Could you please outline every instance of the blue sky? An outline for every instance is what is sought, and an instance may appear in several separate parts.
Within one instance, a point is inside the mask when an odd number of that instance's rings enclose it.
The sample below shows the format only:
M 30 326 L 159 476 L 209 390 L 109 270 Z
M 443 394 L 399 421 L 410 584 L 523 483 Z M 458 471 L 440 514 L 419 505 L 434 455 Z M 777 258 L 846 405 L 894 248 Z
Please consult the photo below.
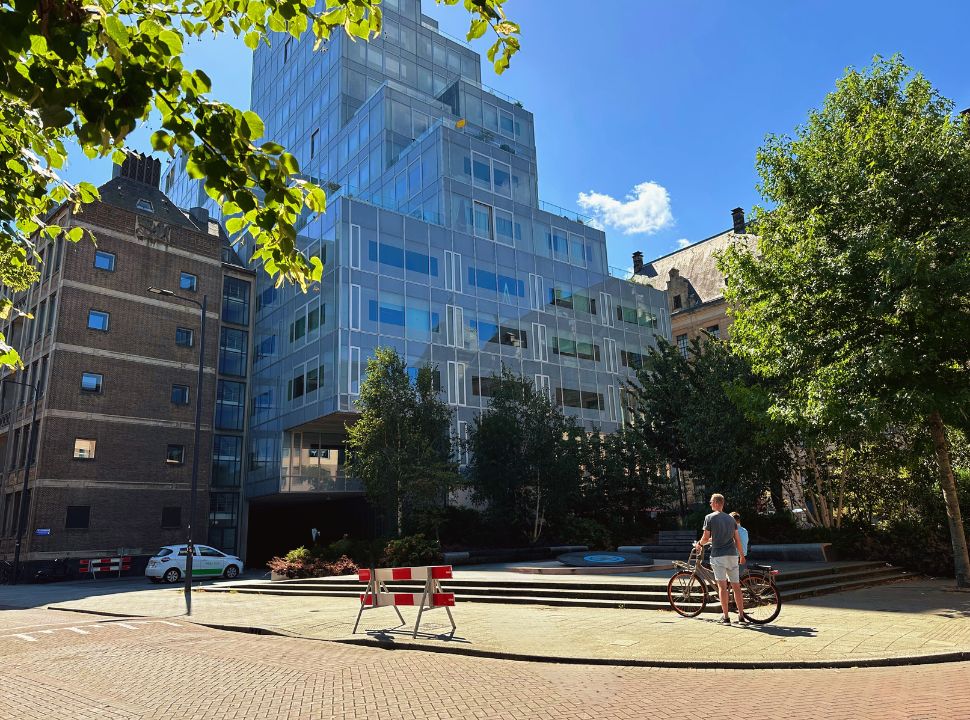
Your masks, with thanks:
M 717 1 L 654 0 L 507 0 L 506 10 L 522 27 L 523 48 L 506 74 L 497 78 L 487 66 L 483 81 L 519 99 L 535 114 L 539 157 L 540 198 L 596 214 L 605 222 L 612 266 L 628 267 L 630 254 L 639 248 L 650 259 L 728 228 L 732 207 L 749 208 L 758 202 L 753 155 L 767 133 L 789 133 L 804 120 L 809 109 L 818 106 L 847 66 L 866 66 L 875 54 L 899 53 L 960 108 L 970 107 L 970 75 L 965 55 L 970 25 L 970 2 L 910 2 L 894 0 Z M 248 108 L 251 65 L 249 51 L 240 43 L 222 38 L 188 46 L 187 64 L 204 68 L 213 80 L 216 97 Z M 424 12 L 438 19 L 444 32 L 463 39 L 469 18 L 460 6 L 444 8 L 424 0 Z M 110 166 L 73 156 L 68 177 L 102 182 L 110 172 Z M 483 54 L 488 45 L 482 39 L 472 46 Z M 134 138 L 147 145 L 147 130 Z

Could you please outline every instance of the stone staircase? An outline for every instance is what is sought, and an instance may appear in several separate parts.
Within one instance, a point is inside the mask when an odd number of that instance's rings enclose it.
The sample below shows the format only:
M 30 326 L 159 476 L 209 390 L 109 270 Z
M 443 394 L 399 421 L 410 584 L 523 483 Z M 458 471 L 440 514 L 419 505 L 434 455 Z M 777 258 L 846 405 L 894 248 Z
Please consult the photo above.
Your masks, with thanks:
M 607 608 L 669 609 L 666 593 L 667 576 L 591 582 L 579 576 L 570 576 L 569 580 L 529 580 L 457 579 L 444 582 L 445 590 L 456 593 L 457 602 L 471 602 Z M 776 578 L 783 602 L 811 596 L 843 591 L 907 578 L 911 575 L 899 568 L 877 562 L 822 564 L 816 568 L 807 568 L 779 574 Z M 228 592 L 282 596 L 358 598 L 364 587 L 353 575 L 339 578 L 294 580 L 256 584 L 223 584 L 204 588 L 204 592 Z M 391 591 L 422 592 L 422 584 L 402 582 L 388 584 Z M 707 611 L 715 612 L 719 609 L 711 603 Z

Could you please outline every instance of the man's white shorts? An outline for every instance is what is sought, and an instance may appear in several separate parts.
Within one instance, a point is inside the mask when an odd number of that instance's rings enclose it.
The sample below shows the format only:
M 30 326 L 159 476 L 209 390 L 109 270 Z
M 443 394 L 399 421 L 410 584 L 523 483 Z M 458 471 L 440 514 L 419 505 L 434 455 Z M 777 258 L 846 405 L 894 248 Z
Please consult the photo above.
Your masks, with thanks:
M 730 556 L 712 557 L 711 564 L 716 581 L 729 581 L 732 583 L 739 583 L 739 558 L 735 555 Z

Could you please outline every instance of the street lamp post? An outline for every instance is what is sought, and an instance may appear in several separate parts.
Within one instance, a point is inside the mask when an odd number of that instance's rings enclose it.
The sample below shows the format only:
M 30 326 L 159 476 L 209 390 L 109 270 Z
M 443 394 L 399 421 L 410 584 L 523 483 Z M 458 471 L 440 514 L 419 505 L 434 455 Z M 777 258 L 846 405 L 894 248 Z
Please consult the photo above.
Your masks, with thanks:
M 33 392 L 32 405 L 32 416 L 27 441 L 27 463 L 24 469 L 23 485 L 18 516 L 14 558 L 13 584 L 17 583 L 19 578 L 21 549 L 23 535 L 27 518 L 28 479 L 32 459 L 30 454 L 34 446 L 34 436 L 36 432 L 36 422 L 38 391 L 37 386 L 28 382 L 12 380 L 4 378 L 1 382 L 20 385 L 31 388 Z
M 198 473 L 201 427 L 202 401 L 204 370 L 205 340 L 207 295 L 203 295 L 201 303 L 191 298 L 178 295 L 173 291 L 149 286 L 148 291 L 161 296 L 172 297 L 197 305 L 201 310 L 200 329 L 200 343 L 194 436 L 193 458 L 191 473 L 190 505 L 187 526 L 186 553 L 186 570 L 184 584 L 184 593 L 187 615 L 192 616 L 192 601 L 191 599 L 194 552 L 192 523 L 196 512 L 196 501 L 198 482 Z

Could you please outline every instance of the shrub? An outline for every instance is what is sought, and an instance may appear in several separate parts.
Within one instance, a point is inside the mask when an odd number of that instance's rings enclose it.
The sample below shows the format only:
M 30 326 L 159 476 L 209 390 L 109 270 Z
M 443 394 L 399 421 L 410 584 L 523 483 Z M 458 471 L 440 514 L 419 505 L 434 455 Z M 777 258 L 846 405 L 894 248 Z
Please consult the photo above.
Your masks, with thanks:
M 612 548 L 612 538 L 609 529 L 600 523 L 593 519 L 574 516 L 568 516 L 552 529 L 553 535 L 562 543 L 566 544 L 585 545 L 592 549 L 603 549 Z
M 441 562 L 442 556 L 440 545 L 436 540 L 429 540 L 422 534 L 417 534 L 389 541 L 385 547 L 383 556 L 380 563 L 385 566 L 420 566 L 429 565 Z
M 279 575 L 283 575 L 289 579 L 294 579 L 318 577 L 327 577 L 337 575 L 352 574 L 358 572 L 358 567 L 346 554 L 331 562 L 313 558 L 305 548 L 298 548 L 291 551 L 284 557 L 274 557 L 267 564 L 271 571 Z

